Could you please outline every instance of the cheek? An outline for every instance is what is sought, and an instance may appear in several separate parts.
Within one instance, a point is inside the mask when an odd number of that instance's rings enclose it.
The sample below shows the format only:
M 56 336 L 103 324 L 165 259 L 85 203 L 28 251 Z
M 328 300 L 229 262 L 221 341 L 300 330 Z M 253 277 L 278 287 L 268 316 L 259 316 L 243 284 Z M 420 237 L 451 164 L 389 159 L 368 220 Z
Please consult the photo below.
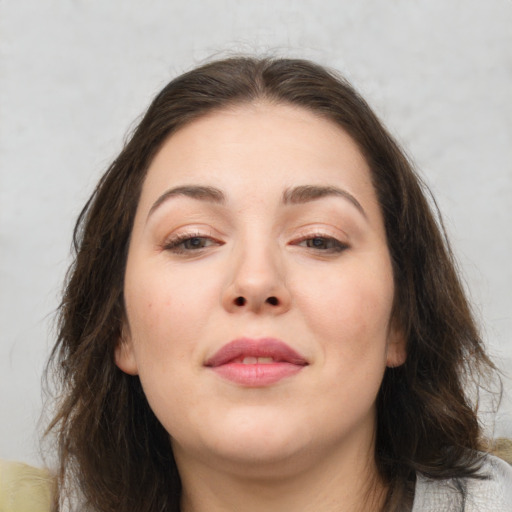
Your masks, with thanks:
M 337 276 L 335 272 L 323 279 L 316 275 L 310 275 L 309 281 L 303 282 L 304 286 L 301 292 L 297 294 L 302 302 L 309 302 L 309 307 L 315 310 L 315 315 L 323 324 L 328 325 L 344 324 L 344 329 L 355 327 L 367 328 L 386 326 L 389 322 L 393 301 L 393 281 L 390 273 L 357 272 L 353 271 Z
M 394 287 L 391 271 L 385 264 L 373 271 L 366 270 L 372 266 L 355 266 L 338 273 L 332 273 L 327 277 L 311 275 L 304 283 L 304 287 L 298 296 L 298 300 L 302 305 L 301 309 L 310 329 L 317 335 L 326 355 L 330 354 L 329 360 L 336 359 L 341 365 L 345 360 L 348 365 L 360 360 L 384 364 L 393 299 Z
M 173 415 L 168 411 L 184 410 L 185 404 L 192 404 L 194 396 L 189 391 L 188 383 L 189 373 L 195 370 L 191 364 L 198 337 L 197 311 L 201 309 L 197 304 L 197 296 L 194 292 L 194 287 L 181 286 L 180 280 L 175 277 L 171 280 L 168 272 L 139 271 L 133 280 L 128 272 L 125 284 L 125 300 L 131 338 L 139 376 L 145 394 L 151 408 L 167 430 L 171 429 Z
M 194 340 L 193 332 L 198 333 L 208 317 L 205 313 L 214 301 L 213 297 L 215 285 L 205 279 L 200 272 L 187 273 L 183 271 L 179 272 L 164 265 L 155 268 L 137 272 L 135 280 L 128 271 L 125 283 L 125 296 L 128 319 L 135 344 L 146 350 L 169 350 L 182 348 Z

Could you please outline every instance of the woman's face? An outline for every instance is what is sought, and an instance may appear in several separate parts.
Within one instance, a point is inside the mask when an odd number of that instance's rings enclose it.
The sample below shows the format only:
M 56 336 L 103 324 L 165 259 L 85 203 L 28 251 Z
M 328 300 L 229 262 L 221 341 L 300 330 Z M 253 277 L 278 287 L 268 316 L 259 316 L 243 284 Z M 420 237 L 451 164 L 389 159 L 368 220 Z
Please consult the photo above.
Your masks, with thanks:
M 341 456 L 371 448 L 375 425 L 375 401 L 386 365 L 397 366 L 406 358 L 402 338 L 390 320 L 394 294 L 393 276 L 383 222 L 366 161 L 351 138 L 335 124 L 297 107 L 259 103 L 216 112 L 190 123 L 168 139 L 151 163 L 141 194 L 129 248 L 124 289 L 127 317 L 123 338 L 116 349 L 116 362 L 123 371 L 139 375 L 151 408 L 170 435 L 178 463 L 191 459 L 220 467 L 224 464 L 287 462 L 297 467 L 316 457 Z

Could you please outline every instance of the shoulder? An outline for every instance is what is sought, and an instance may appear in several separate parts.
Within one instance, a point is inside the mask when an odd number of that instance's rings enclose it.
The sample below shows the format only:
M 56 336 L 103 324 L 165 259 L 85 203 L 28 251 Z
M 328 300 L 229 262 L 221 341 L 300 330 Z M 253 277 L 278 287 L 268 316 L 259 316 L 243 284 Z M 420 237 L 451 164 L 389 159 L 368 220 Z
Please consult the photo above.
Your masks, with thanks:
M 0 511 L 4 512 L 21 512 L 25 511 L 38 512 L 49 512 L 51 509 L 52 497 L 54 486 L 54 480 L 48 470 L 36 468 L 19 462 L 15 462 L 0 460 Z
M 414 501 L 413 512 L 512 512 L 512 467 L 500 458 L 486 454 L 479 474 L 482 478 L 468 478 L 441 480 L 434 480 L 418 475 Z

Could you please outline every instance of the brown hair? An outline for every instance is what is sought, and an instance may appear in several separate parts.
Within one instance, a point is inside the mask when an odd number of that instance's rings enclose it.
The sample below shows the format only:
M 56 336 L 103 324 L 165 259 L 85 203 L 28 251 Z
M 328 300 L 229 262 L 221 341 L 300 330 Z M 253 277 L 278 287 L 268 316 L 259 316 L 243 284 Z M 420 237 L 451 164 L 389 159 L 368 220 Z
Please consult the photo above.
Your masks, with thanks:
M 61 383 L 58 411 L 49 429 L 56 431 L 59 449 L 61 489 L 73 486 L 79 488 L 85 508 L 100 511 L 178 511 L 181 487 L 168 436 L 148 406 L 138 378 L 124 373 L 114 363 L 114 349 L 120 338 L 124 318 L 123 283 L 128 243 L 141 189 L 148 165 L 166 139 L 186 123 L 215 110 L 260 99 L 303 107 L 336 123 L 352 137 L 368 160 L 384 219 L 396 286 L 394 316 L 406 336 L 408 357 L 404 366 L 386 369 L 377 404 L 376 461 L 382 477 L 390 485 L 385 510 L 399 510 L 412 500 L 416 471 L 434 478 L 473 476 L 478 471 L 478 450 L 481 433 L 469 385 L 478 390 L 478 379 L 490 375 L 494 367 L 483 350 L 447 241 L 430 208 L 422 184 L 406 157 L 363 99 L 341 78 L 310 61 L 283 59 L 260 59 L 244 57 L 212 62 L 174 79 L 157 95 L 117 159 L 111 165 L 79 216 L 74 233 L 75 260 L 69 271 L 65 293 L 60 309 L 58 338 L 48 371 L 57 371 Z

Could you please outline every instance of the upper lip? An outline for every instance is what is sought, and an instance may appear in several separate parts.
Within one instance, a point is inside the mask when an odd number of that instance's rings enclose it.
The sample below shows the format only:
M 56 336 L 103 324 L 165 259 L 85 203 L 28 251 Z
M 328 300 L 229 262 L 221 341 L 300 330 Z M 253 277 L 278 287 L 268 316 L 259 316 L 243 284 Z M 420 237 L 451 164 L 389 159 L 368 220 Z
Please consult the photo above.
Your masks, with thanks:
M 273 338 L 261 338 L 257 339 L 245 338 L 239 338 L 228 343 L 222 347 L 204 362 L 206 367 L 217 367 L 238 359 L 246 357 L 269 357 L 273 358 L 275 362 L 284 362 L 297 365 L 304 366 L 308 364 L 307 360 L 301 355 L 285 343 L 280 340 Z

